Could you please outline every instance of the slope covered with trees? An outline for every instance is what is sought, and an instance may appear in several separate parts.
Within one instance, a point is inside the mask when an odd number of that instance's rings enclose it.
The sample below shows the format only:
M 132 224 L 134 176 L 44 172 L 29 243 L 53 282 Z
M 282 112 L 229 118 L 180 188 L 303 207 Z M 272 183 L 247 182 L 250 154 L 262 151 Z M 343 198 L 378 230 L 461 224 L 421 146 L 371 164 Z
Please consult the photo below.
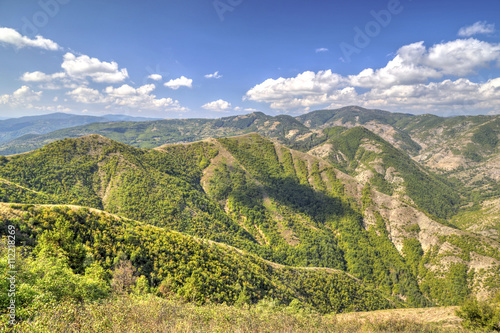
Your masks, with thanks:
M 361 175 L 360 180 L 366 178 L 367 182 L 380 192 L 391 195 L 402 186 L 402 192 L 408 196 L 418 207 L 433 215 L 443 219 L 449 218 L 456 213 L 460 202 L 460 197 L 444 179 L 428 172 L 422 168 L 408 156 L 391 145 L 386 141 L 372 132 L 362 127 L 356 127 L 349 129 L 336 127 L 324 131 L 334 133 L 324 145 L 325 149 L 320 146 L 311 152 L 319 151 L 330 163 L 353 176 Z
M 9 205 L 0 204 L 0 229 L 7 234 L 9 226 L 16 228 L 15 237 L 19 252 L 23 252 L 16 262 L 17 276 L 19 282 L 16 297 L 20 318 L 27 318 L 44 307 L 72 299 L 76 301 L 94 301 L 107 297 L 111 291 L 135 291 L 149 292 L 168 297 L 175 295 L 197 304 L 203 304 L 207 302 L 233 304 L 251 304 L 263 299 L 271 299 L 286 305 L 294 301 L 311 307 L 322 313 L 389 308 L 393 306 L 380 292 L 366 287 L 355 279 L 340 271 L 321 269 L 312 270 L 280 266 L 224 245 L 186 236 L 176 232 L 108 214 L 104 212 L 85 208 L 58 206 Z M 7 284 L 7 248 L 1 245 L 2 285 Z M 4 292 L 0 299 L 3 310 L 7 308 L 9 299 Z
M 324 312 L 356 309 L 358 304 L 366 309 L 386 306 L 429 306 L 435 304 L 460 304 L 469 295 L 479 290 L 490 293 L 499 287 L 500 283 L 493 273 L 500 263 L 499 244 L 470 233 L 456 231 L 428 214 L 443 214 L 436 208 L 448 206 L 438 203 L 456 200 L 446 183 L 424 170 L 383 139 L 363 128 L 323 130 L 329 141 L 314 146 L 313 151 L 329 144 L 328 156 L 324 159 L 286 147 L 254 133 L 187 144 L 165 145 L 155 149 L 135 148 L 98 135 L 57 141 L 33 152 L 0 158 L 0 201 L 21 204 L 49 204 L 86 206 L 85 210 L 16 206 L 2 216 L 18 227 L 27 246 L 33 248 L 34 261 L 38 261 L 40 242 L 48 242 L 61 249 L 47 251 L 65 256 L 71 272 L 64 268 L 79 283 L 89 283 L 84 272 L 95 262 L 109 275 L 121 259 L 130 261 L 134 269 L 147 280 L 148 288 L 167 290 L 196 302 L 254 302 L 266 297 L 276 298 L 287 304 L 296 299 Z M 338 169 L 356 176 L 360 166 L 375 173 L 380 169 L 374 162 L 381 163 L 394 179 L 399 177 L 403 183 L 391 182 L 386 176 L 359 181 Z M 329 292 L 343 294 L 344 278 L 350 299 L 341 304 Z M 362 290 L 376 290 L 382 303 L 362 296 Z M 408 198 L 386 195 L 399 191 L 402 183 Z M 243 262 L 240 271 L 245 277 L 236 277 L 229 267 L 238 267 Z M 227 278 L 213 280 L 220 268 Z M 221 259 L 221 268 L 214 262 L 229 253 L 231 259 Z M 421 201 L 407 189 L 413 189 L 426 200 Z M 425 206 L 427 200 L 438 206 Z M 102 210 L 108 213 L 96 213 L 92 209 Z M 242 283 L 232 285 L 233 278 Z

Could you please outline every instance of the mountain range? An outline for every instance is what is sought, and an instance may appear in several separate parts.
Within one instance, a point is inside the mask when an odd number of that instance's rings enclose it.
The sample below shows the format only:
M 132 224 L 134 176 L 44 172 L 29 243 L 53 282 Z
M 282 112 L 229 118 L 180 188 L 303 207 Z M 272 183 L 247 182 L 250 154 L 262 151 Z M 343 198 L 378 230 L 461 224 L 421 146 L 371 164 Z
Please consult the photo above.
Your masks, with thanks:
M 37 116 L 28 116 L 16 118 L 0 119 L 0 144 L 2 144 L 26 135 L 29 137 L 35 135 L 41 135 L 60 129 L 99 122 L 132 121 L 139 121 L 156 120 L 152 118 L 138 117 L 119 115 L 87 116 L 67 114 L 63 113 L 54 113 L 50 114 Z
M 352 106 L 336 110 L 320 110 L 296 117 L 285 115 L 273 117 L 259 112 L 218 119 L 161 120 L 132 122 L 96 122 L 37 135 L 23 136 L 1 146 L 3 154 L 23 153 L 0 157 L 0 206 L 1 228 L 15 223 L 28 252 L 60 251 L 75 275 L 82 274 L 94 264 L 111 273 L 119 260 L 127 259 L 153 290 L 173 293 L 197 302 L 255 303 L 264 298 L 271 297 L 287 304 L 295 300 L 325 313 L 344 311 L 460 304 L 471 295 L 482 297 L 494 294 L 500 286 L 500 204 L 499 169 L 500 116 L 474 116 L 445 118 L 429 115 L 414 116 Z

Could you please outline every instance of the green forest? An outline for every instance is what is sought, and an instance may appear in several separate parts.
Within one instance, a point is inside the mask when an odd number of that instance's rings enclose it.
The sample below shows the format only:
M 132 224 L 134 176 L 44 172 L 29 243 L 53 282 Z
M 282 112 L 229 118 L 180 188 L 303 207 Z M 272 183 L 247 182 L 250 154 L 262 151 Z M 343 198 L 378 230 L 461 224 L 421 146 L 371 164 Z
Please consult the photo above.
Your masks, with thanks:
M 478 255 L 500 261 L 499 246 L 493 239 L 487 242 L 473 234 L 465 234 L 449 222 L 466 200 L 444 177 L 424 169 L 401 151 L 365 128 L 329 127 L 304 140 L 289 140 L 290 147 L 255 133 L 213 139 L 187 144 L 171 144 L 152 149 L 134 147 L 97 135 L 56 141 L 29 153 L 0 157 L 0 228 L 6 236 L 14 225 L 17 250 L 18 319 L 27 322 L 51 304 L 99 304 L 119 295 L 143 295 L 205 306 L 218 305 L 247 307 L 270 302 L 281 308 L 305 309 L 321 315 L 382 309 L 460 305 L 470 298 L 479 284 L 493 294 L 500 285 L 494 268 L 472 269 L 469 265 Z M 393 169 L 401 179 L 409 200 L 398 203 L 447 230 L 447 234 L 427 236 L 429 226 L 412 222 L 397 226 L 404 240 L 394 239 L 394 224 L 374 198 L 381 195 L 394 196 L 399 189 L 372 166 L 374 161 L 381 161 L 384 169 Z M 2 286 L 8 288 L 8 248 L 6 238 L 2 246 Z M 353 180 L 360 166 L 369 168 L 374 176 L 362 185 Z M 334 147 L 324 159 L 308 154 L 309 150 L 325 143 Z M 472 140 L 490 150 L 497 145 L 490 136 L 478 135 Z M 254 121 L 239 118 L 237 126 L 248 128 Z M 2 294 L 2 308 L 6 309 L 10 300 Z M 4 311 L 1 321 L 6 328 L 8 314 Z M 293 118 L 283 117 L 282 122 L 294 124 Z M 436 238 L 430 246 L 426 243 L 429 236 Z M 443 266 L 448 257 L 459 258 Z M 224 129 L 226 122 L 215 124 Z

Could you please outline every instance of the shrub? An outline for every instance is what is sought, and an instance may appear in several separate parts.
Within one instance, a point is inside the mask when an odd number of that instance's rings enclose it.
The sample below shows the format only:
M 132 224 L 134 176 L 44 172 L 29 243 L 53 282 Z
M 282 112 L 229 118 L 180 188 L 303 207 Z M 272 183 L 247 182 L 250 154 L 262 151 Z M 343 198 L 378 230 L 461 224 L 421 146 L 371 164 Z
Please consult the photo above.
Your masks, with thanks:
M 493 302 L 479 301 L 473 297 L 464 302 L 460 309 L 456 311 L 457 316 L 463 319 L 462 325 L 466 328 L 471 329 L 478 329 L 492 331 L 500 331 L 500 304 Z

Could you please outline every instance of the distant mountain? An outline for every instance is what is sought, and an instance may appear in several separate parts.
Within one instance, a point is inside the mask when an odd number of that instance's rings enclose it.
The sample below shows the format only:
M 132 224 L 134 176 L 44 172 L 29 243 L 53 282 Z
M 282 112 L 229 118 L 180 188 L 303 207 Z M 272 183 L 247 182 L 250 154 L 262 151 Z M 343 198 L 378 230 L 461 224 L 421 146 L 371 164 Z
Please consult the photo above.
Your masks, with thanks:
M 269 137 L 276 137 L 282 141 L 287 142 L 310 132 L 310 130 L 294 118 L 287 115 L 272 117 L 260 112 L 255 112 L 250 114 L 214 119 L 177 119 L 140 122 L 105 122 L 96 123 L 64 129 L 41 135 L 27 135 L 11 141 L 0 146 L 0 154 L 7 155 L 21 153 L 39 148 L 49 143 L 66 138 L 73 138 L 93 134 L 99 134 L 123 143 L 142 148 L 154 148 L 168 143 L 191 142 L 208 138 L 228 136 L 256 132 Z
M 108 120 L 99 117 L 74 115 L 62 113 L 55 113 L 39 116 L 31 116 L 16 118 L 12 118 L 0 121 L 0 144 L 17 138 L 27 134 L 45 134 L 60 129 L 97 122 L 108 121 Z
M 107 115 L 99 116 L 113 122 L 124 121 L 150 121 L 159 120 L 163 118 L 144 117 L 140 117 L 124 115 L 109 114 Z
M 82 115 L 77 115 L 62 113 L 53 113 L 39 116 L 29 116 L 16 118 L 0 119 L 0 145 L 7 142 L 18 138 L 25 135 L 30 135 L 26 138 L 34 137 L 31 135 L 41 135 L 61 129 L 84 125 L 93 123 L 102 122 L 133 121 L 148 121 L 157 120 L 154 118 L 136 117 L 121 115 L 88 116 Z

